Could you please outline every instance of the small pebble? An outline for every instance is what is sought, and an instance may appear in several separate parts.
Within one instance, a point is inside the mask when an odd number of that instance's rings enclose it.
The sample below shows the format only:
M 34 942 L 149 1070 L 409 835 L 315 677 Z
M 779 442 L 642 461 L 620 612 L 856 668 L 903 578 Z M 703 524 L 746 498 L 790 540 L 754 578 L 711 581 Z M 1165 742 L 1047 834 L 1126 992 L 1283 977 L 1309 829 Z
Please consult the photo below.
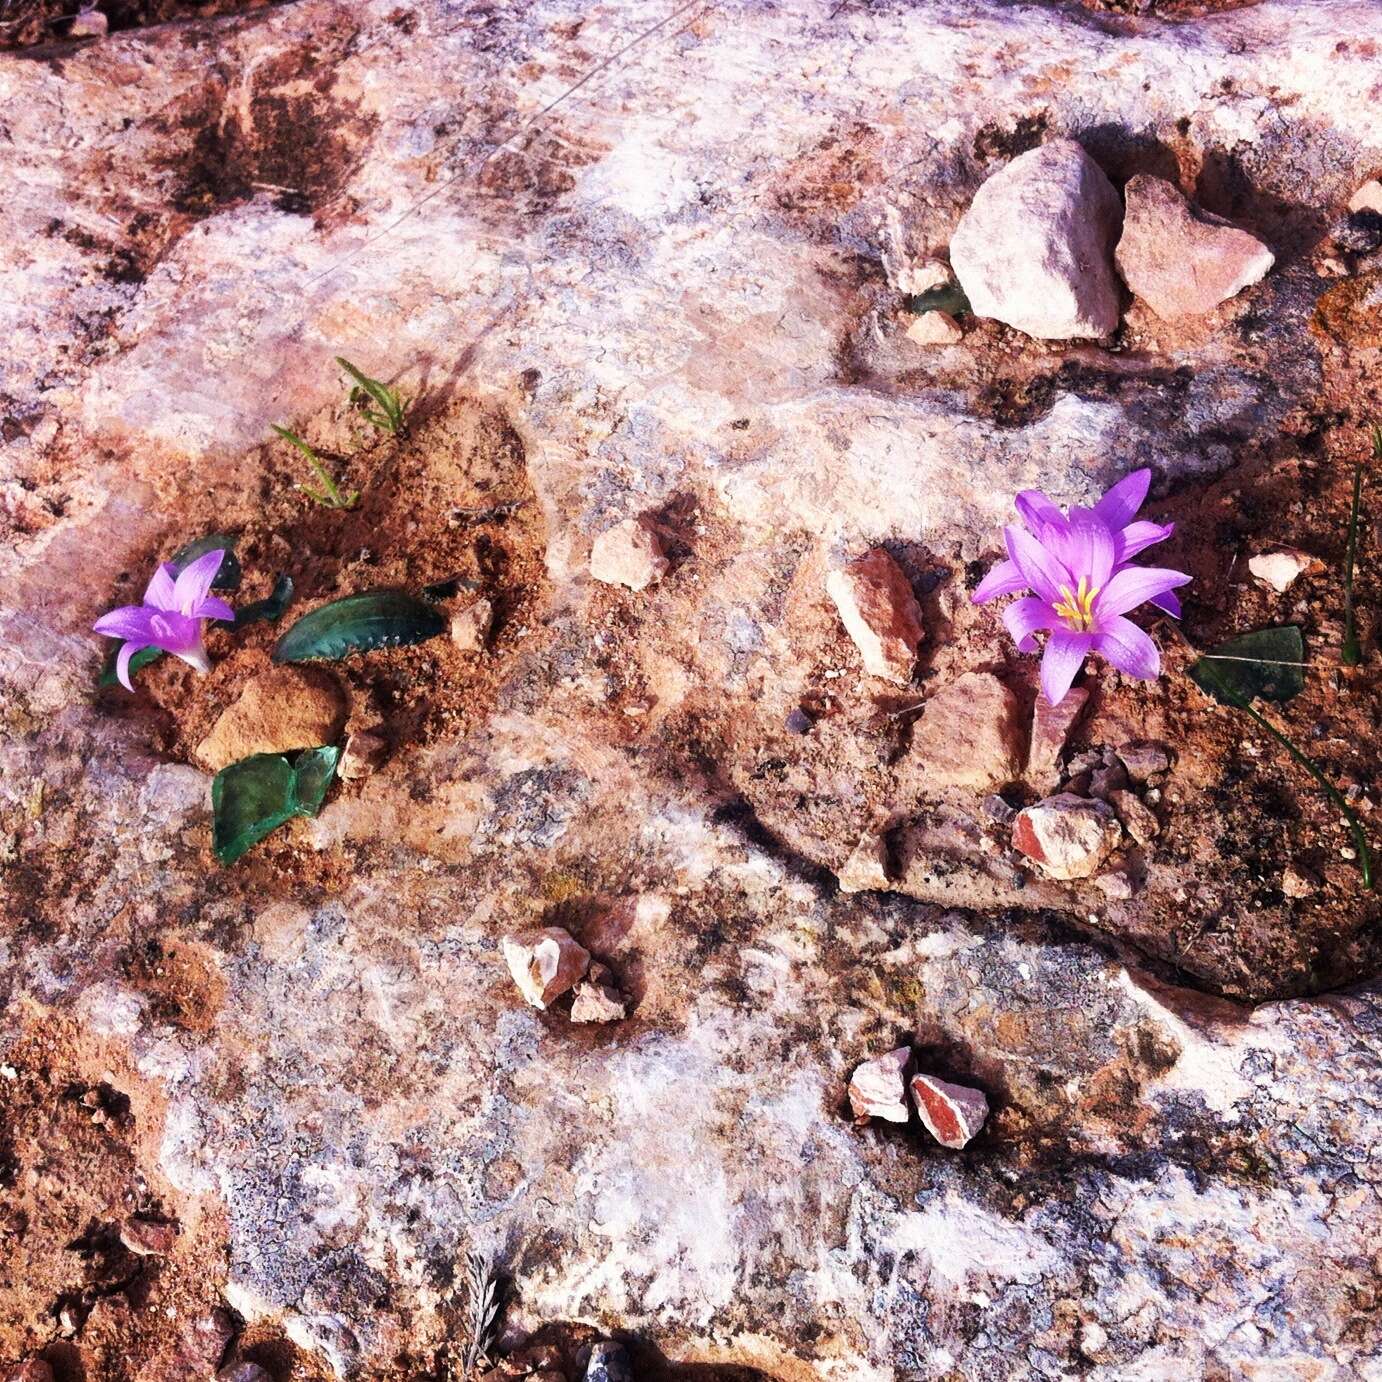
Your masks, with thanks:
M 788 714 L 784 723 L 788 732 L 797 735 L 804 735 L 810 732 L 814 724 L 812 717 L 801 707 L 797 707 Z
M 633 1382 L 632 1368 L 627 1352 L 622 1344 L 612 1341 L 605 1341 L 594 1345 L 585 1373 L 584 1382 Z
M 175 1223 L 164 1222 L 135 1217 L 124 1221 L 119 1231 L 120 1241 L 129 1251 L 140 1256 L 164 1256 L 170 1253 L 176 1244 L 178 1229 Z
M 461 652 L 479 653 L 484 651 L 493 625 L 494 613 L 492 601 L 486 599 L 480 599 L 466 608 L 455 613 L 450 621 L 450 634 L 453 642 Z
M 1016 814 L 1016 808 L 1012 807 L 1001 795 L 993 794 L 984 798 L 982 808 L 986 815 L 1000 824 L 1009 824 Z

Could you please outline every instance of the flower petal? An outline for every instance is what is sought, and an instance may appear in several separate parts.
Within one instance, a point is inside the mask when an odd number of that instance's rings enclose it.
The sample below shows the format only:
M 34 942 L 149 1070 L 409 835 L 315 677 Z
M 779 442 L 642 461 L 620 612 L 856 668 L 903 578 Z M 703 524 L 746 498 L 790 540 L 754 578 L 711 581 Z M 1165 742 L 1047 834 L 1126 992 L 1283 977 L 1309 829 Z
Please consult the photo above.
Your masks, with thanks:
M 1061 600 L 1059 586 L 1071 584 L 1069 572 L 1055 557 L 1025 530 L 1009 525 L 1003 530 L 1010 557 L 1027 583 L 1040 598 L 1053 605 Z
M 1182 615 L 1182 608 L 1178 597 L 1170 590 L 1153 598 L 1149 603 L 1175 618 L 1179 619 Z
M 93 625 L 94 631 L 116 638 L 142 640 L 146 643 L 152 641 L 150 621 L 153 613 L 143 605 L 120 607 L 101 616 Z
M 171 563 L 162 563 L 156 570 L 150 581 L 143 598 L 143 603 L 147 606 L 152 606 L 163 609 L 174 608 L 176 572 Z
M 199 635 L 195 642 L 176 648 L 169 649 L 175 656 L 191 665 L 200 672 L 205 673 L 210 671 L 210 661 Z
M 1114 573 L 1095 601 L 1094 612 L 1096 627 L 1101 628 L 1104 622 L 1125 613 L 1173 588 L 1186 584 L 1191 578 L 1188 574 L 1165 568 L 1125 566 Z
M 225 554 L 224 548 L 205 553 L 188 565 L 176 579 L 174 593 L 174 605 L 179 613 L 190 616 L 195 608 L 207 597 Z
M 1055 630 L 1047 642 L 1041 666 L 1040 679 L 1043 693 L 1050 704 L 1055 707 L 1062 701 L 1094 643 L 1094 635 L 1075 632 L 1062 627 Z
M 1015 495 L 1015 506 L 1031 534 L 1040 540 L 1043 526 L 1050 525 L 1062 530 L 1066 523 L 1065 515 L 1051 499 L 1039 490 L 1024 490 Z
M 130 662 L 134 655 L 151 645 L 134 641 L 130 641 L 123 644 L 117 656 L 116 665 L 116 672 L 117 678 L 126 689 L 133 692 L 134 688 L 130 676 Z
M 1151 545 L 1166 540 L 1174 533 L 1175 523 L 1162 524 L 1141 520 L 1129 524 L 1115 534 L 1115 563 L 1122 563 Z
M 1131 473 L 1112 487 L 1094 506 L 1094 512 L 1115 530 L 1122 529 L 1130 523 L 1145 500 L 1150 486 L 1151 472 L 1150 468 L 1143 468 Z
M 1005 560 L 994 565 L 975 589 L 971 597 L 973 603 L 982 604 L 998 596 L 1015 593 L 1028 588 L 1028 583 L 1012 560 Z
M 1114 534 L 1106 522 L 1093 511 L 1085 508 L 1074 508 L 1070 516 L 1070 535 L 1065 562 L 1074 578 L 1086 577 L 1090 589 L 1096 590 L 1107 584 L 1114 565 L 1116 546 Z
M 226 602 L 218 598 L 210 597 L 201 601 L 197 607 L 190 612 L 192 618 L 206 618 L 234 622 L 236 617 L 235 612 Z
M 1160 675 L 1160 657 L 1157 647 L 1147 633 L 1129 620 L 1120 616 L 1107 623 L 1095 638 L 1094 650 L 1120 671 L 1139 679 L 1153 680 Z
M 1028 653 L 1036 651 L 1036 641 L 1032 636 L 1037 630 L 1052 629 L 1060 625 L 1060 619 L 1044 601 L 1033 597 L 1027 597 L 1013 602 L 1003 611 L 1002 619 L 1020 652 Z

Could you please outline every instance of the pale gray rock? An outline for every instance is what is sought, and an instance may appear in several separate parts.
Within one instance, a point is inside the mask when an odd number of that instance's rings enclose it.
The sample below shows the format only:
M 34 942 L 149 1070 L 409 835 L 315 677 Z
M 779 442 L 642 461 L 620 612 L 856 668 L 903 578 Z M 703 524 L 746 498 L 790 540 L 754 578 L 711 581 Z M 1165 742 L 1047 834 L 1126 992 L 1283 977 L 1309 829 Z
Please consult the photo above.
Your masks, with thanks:
M 913 1061 L 910 1047 L 901 1047 L 881 1056 L 865 1061 L 856 1068 L 850 1080 L 847 1092 L 855 1122 L 863 1123 L 872 1117 L 905 1124 L 909 1117 L 907 1098 L 907 1075 Z
M 649 520 L 639 517 L 626 520 L 603 532 L 595 539 L 590 556 L 590 571 L 595 578 L 605 583 L 621 585 L 639 592 L 662 578 L 671 566 L 663 551 L 660 539 Z
M 976 314 L 996 319 L 1038 338 L 1101 337 L 1113 331 L 1118 322 L 1118 289 L 1111 259 L 1122 212 L 1120 198 L 1105 174 L 1076 141 L 1057 138 L 1018 157 L 984 183 L 954 233 L 950 245 L 951 264 Z

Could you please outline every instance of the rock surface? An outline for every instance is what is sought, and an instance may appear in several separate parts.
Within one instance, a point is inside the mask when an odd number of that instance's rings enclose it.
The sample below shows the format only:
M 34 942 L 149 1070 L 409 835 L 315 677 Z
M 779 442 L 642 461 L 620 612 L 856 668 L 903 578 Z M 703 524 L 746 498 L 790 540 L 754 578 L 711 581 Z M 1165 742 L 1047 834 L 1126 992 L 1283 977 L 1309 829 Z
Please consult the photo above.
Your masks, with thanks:
M 1361 447 L 1340 360 L 1376 352 L 1366 278 L 1317 279 L 1309 235 L 1379 165 L 1375 4 L 1267 1 L 1184 22 L 1070 5 L 703 5 L 648 33 L 675 6 L 300 0 L 214 21 L 183 20 L 0 64 L 3 425 L 0 429 L 0 1119 L 0 1359 L 62 1348 L 71 1377 L 187 1377 L 178 1322 L 223 1307 L 245 1320 L 244 1349 L 285 1376 L 414 1382 L 456 1344 L 456 1264 L 471 1247 L 492 1251 L 515 1283 L 511 1337 L 554 1325 L 627 1338 L 686 1377 L 729 1366 L 783 1379 L 1369 1377 L 1382 1363 L 1376 1310 L 1379 1004 L 1369 907 L 1308 784 L 1247 751 L 1242 725 L 1181 693 L 1173 639 L 1156 688 L 1092 673 L 1088 741 L 1170 743 L 1167 836 L 1131 902 L 1016 869 L 976 790 L 917 783 L 904 709 L 976 667 L 1002 666 L 1026 721 L 1035 668 L 966 597 L 1022 487 L 1080 504 L 1145 463 L 1197 578 L 1194 629 L 1262 623 L 1261 590 L 1223 575 L 1225 542 L 1338 541 L 1338 512 L 1315 502 Z M 389 724 L 390 765 L 223 871 L 208 856 L 207 780 L 191 753 L 273 636 L 211 629 L 212 675 L 149 667 L 134 698 L 92 692 L 101 654 L 89 623 L 188 536 L 224 523 L 247 531 L 247 581 L 288 569 L 311 602 L 356 589 L 406 557 L 412 589 L 465 572 L 535 601 L 482 659 L 454 657 L 447 638 L 342 663 L 357 714 Z M 1120 352 L 1044 346 L 977 319 L 957 348 L 922 352 L 894 330 L 902 305 L 881 264 L 886 208 L 902 211 L 912 260 L 936 254 L 988 175 L 1051 136 L 1075 136 L 1118 178 L 1171 150 L 1212 210 L 1250 204 L 1290 248 L 1237 324 L 1142 322 Z M 857 687 L 822 588 L 824 552 L 904 551 L 931 623 L 920 692 Z M 352 514 L 295 508 L 289 459 L 261 445 L 276 420 L 345 455 L 355 444 L 334 353 L 428 403 Z M 853 1130 L 842 1091 L 859 1062 L 906 1042 L 994 1102 L 984 1134 L 958 1155 L 893 1126 Z M 496 949 L 517 924 L 568 924 L 639 996 L 629 1022 L 583 1028 L 520 1002 Z M 109 1287 L 100 1254 L 71 1250 L 92 1225 L 118 1225 L 139 1185 L 185 1228 L 175 1251 L 55 1345 L 53 1305 Z M 689 553 L 676 576 L 631 599 L 587 579 L 593 537 L 635 512 L 656 512 Z M 891 809 L 897 875 L 890 893 L 841 894 L 828 872 Z M 1319 677 L 1289 713 L 1302 726 L 1347 715 Z M 1377 763 L 1362 733 L 1321 750 L 1368 782 Z M 432 515 L 475 549 L 454 566 L 433 545 Z M 1317 891 L 1282 903 L 1286 862 L 1315 876 Z M 453 530 L 446 519 L 526 497 L 526 507 Z M 1317 531 L 1286 526 L 1299 500 Z
M 907 328 L 907 338 L 920 345 L 944 345 L 955 344 L 963 340 L 963 330 L 954 316 L 942 310 L 932 310 L 919 315 Z
M 1191 205 L 1172 183 L 1141 173 L 1129 180 L 1124 191 L 1126 203 L 1122 234 L 1115 253 L 1117 268 L 1130 290 L 1164 320 L 1207 313 L 1261 278 L 1273 267 L 1274 253 L 1257 237 Z
M 1084 687 L 1072 687 L 1055 707 L 1042 694 L 1038 694 L 1034 703 L 1025 777 L 1039 790 L 1048 791 L 1058 785 L 1060 780 L 1060 760 L 1070 735 L 1086 710 L 1090 692 Z
M 1101 337 L 1113 331 L 1119 322 L 1118 291 L 1111 262 L 1122 211 L 1118 195 L 1102 170 L 1074 139 L 1056 139 L 1019 156 L 981 186 L 950 241 L 951 264 L 976 314 L 996 319 L 1038 338 Z
M 1121 829 L 1114 812 L 1106 803 L 1065 792 L 1045 799 L 1019 813 L 1013 825 L 1013 846 L 1040 866 L 1047 876 L 1061 880 L 1092 878 L 1121 840 Z
M 916 766 L 916 772 L 933 786 L 977 789 L 1009 781 L 1021 773 L 1023 737 L 1018 700 L 1010 688 L 989 672 L 968 672 L 944 686 L 928 699 L 921 719 L 915 727 L 909 756 Z
M 911 679 L 919 643 L 925 635 L 920 607 L 903 571 L 886 551 L 879 547 L 828 573 L 825 586 L 869 674 L 904 684 Z
M 345 719 L 346 705 L 338 683 L 326 672 L 291 667 L 276 667 L 259 674 L 221 715 L 197 750 L 197 759 L 213 773 L 252 754 L 284 752 L 331 744 L 337 739 Z

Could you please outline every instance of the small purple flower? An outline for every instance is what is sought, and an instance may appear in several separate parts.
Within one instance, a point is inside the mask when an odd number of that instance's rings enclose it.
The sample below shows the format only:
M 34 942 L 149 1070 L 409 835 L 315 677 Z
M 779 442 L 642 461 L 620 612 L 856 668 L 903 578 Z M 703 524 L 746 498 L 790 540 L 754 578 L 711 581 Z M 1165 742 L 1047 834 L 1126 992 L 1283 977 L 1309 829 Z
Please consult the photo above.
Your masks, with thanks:
M 1011 603 L 1002 616 L 1020 651 L 1035 652 L 1037 631 L 1049 631 L 1041 666 L 1041 686 L 1052 706 L 1063 699 L 1088 654 L 1096 652 L 1120 670 L 1138 679 L 1155 679 L 1160 673 L 1160 654 L 1148 635 L 1124 616 L 1146 601 L 1179 618 L 1181 609 L 1173 590 L 1192 578 L 1173 569 L 1132 566 L 1128 558 L 1171 535 L 1175 525 L 1134 520 L 1150 486 L 1151 470 L 1140 469 L 1116 484 L 1091 508 L 1073 506 L 1067 517 L 1043 492 L 1032 490 L 1020 492 L 1014 501 L 1026 527 L 1008 526 L 1003 530 L 1009 559 L 996 565 L 975 590 L 972 601 L 982 604 L 1000 595 L 1031 590 L 1032 594 Z
M 176 575 L 170 563 L 159 566 L 148 586 L 141 605 L 117 608 L 100 617 L 93 626 L 96 632 L 125 640 L 117 658 L 116 675 L 126 689 L 134 691 L 128 671 L 131 658 L 146 647 L 157 647 L 184 660 L 203 673 L 211 668 L 202 640 L 202 619 L 235 620 L 234 611 L 222 600 L 208 595 L 225 554 L 222 549 L 205 553 Z

